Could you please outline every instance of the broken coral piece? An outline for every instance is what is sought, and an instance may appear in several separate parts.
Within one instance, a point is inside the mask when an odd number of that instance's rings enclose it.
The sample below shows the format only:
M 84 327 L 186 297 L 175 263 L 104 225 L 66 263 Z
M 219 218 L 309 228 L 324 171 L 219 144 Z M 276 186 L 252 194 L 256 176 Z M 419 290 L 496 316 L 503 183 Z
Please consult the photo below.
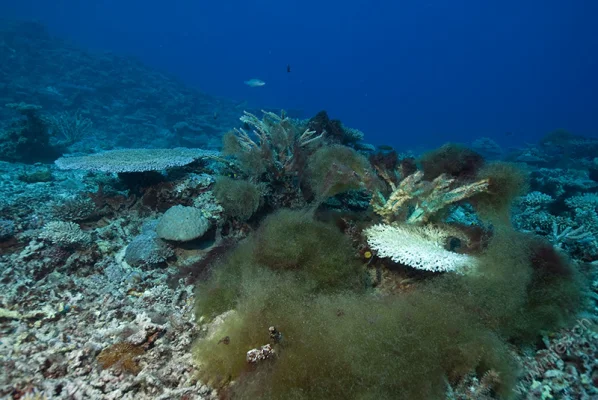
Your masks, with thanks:
M 251 364 L 255 364 L 262 361 L 272 358 L 277 354 L 270 344 L 269 344 L 248 351 L 246 357 L 247 362 Z

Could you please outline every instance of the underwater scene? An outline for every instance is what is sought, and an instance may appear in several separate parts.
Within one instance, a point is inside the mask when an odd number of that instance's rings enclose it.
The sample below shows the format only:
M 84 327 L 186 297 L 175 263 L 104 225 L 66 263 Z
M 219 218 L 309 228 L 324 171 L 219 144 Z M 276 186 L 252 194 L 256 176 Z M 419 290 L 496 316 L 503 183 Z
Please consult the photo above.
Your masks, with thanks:
M 372 1 L 279 3 L 268 0 L 246 3 L 161 2 L 132 0 L 95 2 L 25 0 L 0 7 L 0 399 L 361 400 L 598 400 L 598 50 L 597 6 L 585 1 L 514 3 Z

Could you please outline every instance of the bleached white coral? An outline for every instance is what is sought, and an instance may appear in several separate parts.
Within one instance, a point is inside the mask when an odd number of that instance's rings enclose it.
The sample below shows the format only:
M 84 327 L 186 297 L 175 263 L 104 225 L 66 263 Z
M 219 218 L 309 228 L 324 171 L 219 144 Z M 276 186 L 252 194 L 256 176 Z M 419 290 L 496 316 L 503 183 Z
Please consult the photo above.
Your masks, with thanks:
M 451 271 L 463 274 L 467 268 L 475 267 L 476 259 L 468 255 L 455 253 L 444 248 L 444 244 L 451 234 L 436 227 L 430 226 L 392 225 L 379 224 L 369 228 L 364 231 L 370 247 L 377 252 L 380 257 L 387 257 L 398 263 L 405 264 L 417 269 L 439 272 Z
M 77 223 L 60 221 L 52 221 L 45 225 L 40 235 L 40 238 L 44 239 L 56 244 L 64 246 L 81 245 L 88 244 L 91 240 L 90 235 L 86 232 L 82 231 Z

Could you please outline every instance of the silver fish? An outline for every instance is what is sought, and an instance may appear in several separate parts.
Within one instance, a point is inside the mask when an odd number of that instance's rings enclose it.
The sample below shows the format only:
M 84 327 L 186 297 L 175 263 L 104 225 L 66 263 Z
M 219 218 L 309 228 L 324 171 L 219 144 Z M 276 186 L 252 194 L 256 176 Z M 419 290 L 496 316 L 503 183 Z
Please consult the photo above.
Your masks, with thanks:
M 251 87 L 260 87 L 265 85 L 265 82 L 259 79 L 254 78 L 243 82 L 247 85 Z

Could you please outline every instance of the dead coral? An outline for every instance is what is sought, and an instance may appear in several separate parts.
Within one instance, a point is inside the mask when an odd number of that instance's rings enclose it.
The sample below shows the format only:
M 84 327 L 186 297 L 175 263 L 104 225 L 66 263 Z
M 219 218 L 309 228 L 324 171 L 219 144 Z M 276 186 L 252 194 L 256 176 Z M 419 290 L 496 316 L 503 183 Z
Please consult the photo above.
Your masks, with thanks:
M 397 187 L 391 180 L 387 182 L 393 190 L 387 199 L 379 191 L 372 197 L 372 204 L 374 211 L 382 217 L 388 223 L 397 220 L 402 220 L 411 223 L 426 223 L 437 213 L 449 205 L 453 204 L 488 190 L 488 179 L 483 179 L 469 184 L 457 185 L 455 179 L 443 174 L 431 181 L 425 181 L 423 172 L 417 171 L 401 181 Z
M 288 207 L 295 208 L 305 205 L 305 197 L 303 193 L 302 173 L 306 168 L 307 157 L 323 143 L 323 133 L 319 134 L 288 118 L 283 112 L 280 116 L 273 113 L 264 111 L 264 117 L 260 119 L 252 114 L 247 112 L 240 118 L 244 126 L 228 133 L 223 138 L 223 153 L 234 156 L 237 161 L 230 167 L 253 180 L 266 182 L 264 190 L 266 204 L 273 208 Z
M 278 177 L 294 172 L 298 153 L 307 146 L 318 141 L 323 134 L 316 135 L 315 131 L 307 129 L 301 131 L 283 114 L 279 116 L 271 112 L 263 111 L 264 115 L 261 120 L 253 114 L 246 112 L 240 119 L 246 127 L 251 128 L 251 132 L 241 128 L 236 129 L 225 136 L 224 141 L 225 153 L 235 155 L 243 166 L 246 173 L 256 175 L 266 173 Z

